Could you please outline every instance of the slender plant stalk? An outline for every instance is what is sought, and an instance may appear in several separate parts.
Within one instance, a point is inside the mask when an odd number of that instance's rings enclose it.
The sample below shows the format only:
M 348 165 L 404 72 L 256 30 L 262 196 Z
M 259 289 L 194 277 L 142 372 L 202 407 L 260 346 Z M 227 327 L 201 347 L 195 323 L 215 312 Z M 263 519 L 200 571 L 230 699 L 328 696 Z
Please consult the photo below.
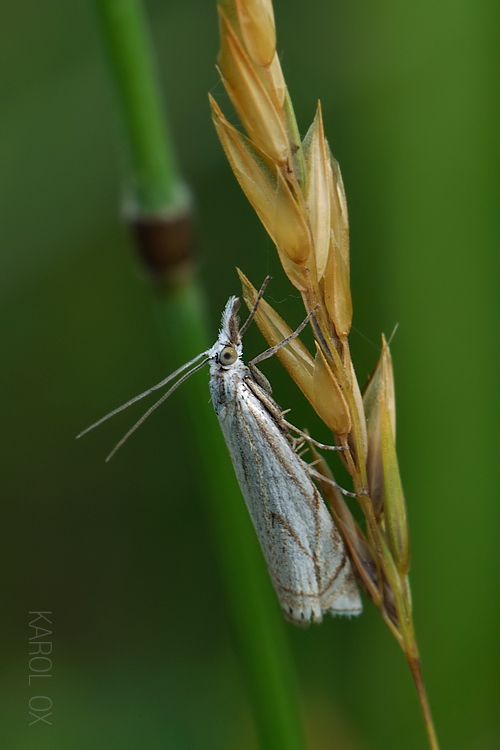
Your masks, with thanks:
M 139 242 L 139 253 L 155 276 L 160 328 L 169 367 L 175 367 L 206 348 L 211 342 L 206 333 L 203 296 L 194 276 L 192 261 L 186 264 L 185 249 L 180 264 L 184 269 L 182 274 L 177 273 L 178 258 L 169 228 L 180 216 L 185 220 L 187 192 L 177 168 L 163 113 L 144 16 L 139 0 L 97 0 L 104 40 L 116 84 L 129 151 L 134 192 L 132 225 Z M 304 744 L 294 677 L 283 623 L 239 489 L 213 411 L 209 405 L 206 374 L 199 373 L 182 389 L 193 428 L 194 455 L 204 470 L 204 493 L 199 505 L 210 506 L 215 543 L 226 584 L 241 656 L 247 676 L 260 746 L 264 750 L 303 750 Z M 137 231 L 137 226 L 149 229 L 145 234 Z
M 173 143 L 165 123 L 162 101 L 159 96 L 153 60 L 151 54 L 146 21 L 141 3 L 137 0 L 96 0 L 105 45 L 115 81 L 126 133 L 135 200 L 140 211 L 145 212 L 161 211 L 177 206 L 184 195 L 185 191 L 176 162 Z
M 408 664 L 412 674 L 417 691 L 419 701 L 422 713 L 424 719 L 424 723 L 429 743 L 430 750 L 439 750 L 439 743 L 433 721 L 430 706 L 422 676 L 421 663 L 418 654 L 416 657 L 410 658 L 407 657 Z

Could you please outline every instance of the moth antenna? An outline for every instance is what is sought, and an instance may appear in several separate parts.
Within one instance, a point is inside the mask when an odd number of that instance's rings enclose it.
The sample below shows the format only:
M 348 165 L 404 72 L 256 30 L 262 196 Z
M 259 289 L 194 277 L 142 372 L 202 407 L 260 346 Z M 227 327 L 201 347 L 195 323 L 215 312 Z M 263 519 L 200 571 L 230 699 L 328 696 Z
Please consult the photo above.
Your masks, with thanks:
M 194 358 L 183 365 L 159 383 L 133 398 L 127 402 L 106 415 L 77 435 L 75 439 L 78 439 L 104 422 L 118 413 L 127 408 L 135 402 L 140 400 L 156 390 L 164 386 L 187 368 L 194 364 L 200 357 L 208 355 L 206 351 L 199 354 Z M 199 368 L 194 368 L 187 376 L 196 371 Z M 208 358 L 202 363 L 205 364 Z
M 257 311 L 258 306 L 264 294 L 266 287 L 272 278 L 269 274 L 265 279 L 259 291 L 254 305 L 248 317 L 239 332 L 240 340 L 253 320 Z
M 117 444 L 107 457 L 106 462 L 110 460 L 117 451 L 135 431 L 151 414 L 159 406 L 184 382 L 193 374 L 204 366 L 209 361 L 208 357 L 195 367 L 180 378 L 158 401 L 153 404 L 123 437 Z

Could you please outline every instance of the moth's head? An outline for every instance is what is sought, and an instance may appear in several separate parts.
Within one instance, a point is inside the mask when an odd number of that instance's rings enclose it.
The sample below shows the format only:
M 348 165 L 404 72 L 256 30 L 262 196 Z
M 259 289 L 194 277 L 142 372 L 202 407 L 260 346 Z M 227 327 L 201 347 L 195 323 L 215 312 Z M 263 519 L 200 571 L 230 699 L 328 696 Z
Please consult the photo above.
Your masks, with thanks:
M 233 296 L 229 298 L 222 316 L 221 327 L 218 339 L 210 351 L 210 359 L 223 368 L 229 368 L 239 360 L 242 354 L 242 345 L 239 333 L 239 320 L 238 311 L 240 306 L 240 302 L 239 298 Z

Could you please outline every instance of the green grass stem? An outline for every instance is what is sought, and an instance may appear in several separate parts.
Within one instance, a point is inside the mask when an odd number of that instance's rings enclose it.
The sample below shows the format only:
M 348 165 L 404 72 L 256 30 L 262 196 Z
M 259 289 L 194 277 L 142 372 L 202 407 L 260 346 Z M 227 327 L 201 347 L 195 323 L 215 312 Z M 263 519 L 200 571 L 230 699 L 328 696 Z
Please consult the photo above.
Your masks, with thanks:
M 174 146 L 167 127 L 162 99 L 158 96 L 159 86 L 146 21 L 141 3 L 137 0 L 96 0 L 105 45 L 115 81 L 125 132 L 125 139 L 128 146 L 133 195 L 138 211 L 155 213 L 183 205 L 186 199 L 186 191 L 176 162 Z

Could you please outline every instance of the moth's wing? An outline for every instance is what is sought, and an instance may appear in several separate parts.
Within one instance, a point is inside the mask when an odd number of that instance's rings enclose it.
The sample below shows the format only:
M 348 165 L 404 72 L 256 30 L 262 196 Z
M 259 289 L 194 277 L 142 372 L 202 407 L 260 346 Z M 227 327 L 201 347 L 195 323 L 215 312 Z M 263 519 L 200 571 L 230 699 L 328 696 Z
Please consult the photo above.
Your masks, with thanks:
M 297 623 L 307 623 L 311 618 L 321 622 L 322 612 L 331 611 L 335 613 L 354 614 L 361 610 L 359 596 L 342 540 L 320 494 L 288 442 L 259 400 L 242 381 L 235 385 L 236 391 L 219 414 L 219 419 L 241 489 L 257 533 L 271 578 L 286 616 Z
M 317 522 L 318 526 L 318 557 L 326 562 L 319 569 L 319 581 L 318 585 L 322 612 L 330 612 L 335 615 L 344 615 L 351 616 L 360 614 L 362 610 L 362 603 L 350 560 L 347 555 L 342 537 L 332 518 L 318 489 L 313 484 L 318 508 Z

